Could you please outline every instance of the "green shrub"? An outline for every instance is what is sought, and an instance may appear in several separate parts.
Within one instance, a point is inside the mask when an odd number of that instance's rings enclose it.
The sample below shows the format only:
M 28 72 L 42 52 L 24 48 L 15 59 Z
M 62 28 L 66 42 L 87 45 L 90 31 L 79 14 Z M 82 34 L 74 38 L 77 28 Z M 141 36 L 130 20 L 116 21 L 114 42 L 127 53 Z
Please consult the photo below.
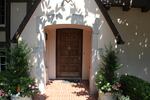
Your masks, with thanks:
M 20 42 L 14 47 L 10 47 L 10 48 L 7 52 L 7 66 L 5 70 L 1 72 L 0 73 L 0 89 L 4 91 L 8 96 L 14 95 L 25 96 L 32 96 L 37 93 L 39 92 L 38 89 L 37 84 L 36 84 L 34 79 L 31 78 L 29 72 L 31 67 L 29 62 L 30 52 L 30 48 L 24 42 Z
M 101 64 L 99 65 L 99 69 L 96 74 L 96 85 L 99 90 L 105 93 L 108 92 L 118 92 L 119 90 L 119 86 L 120 86 L 118 82 L 118 78 L 116 73 L 116 69 L 117 71 L 121 66 L 122 65 L 118 63 L 118 59 L 117 55 L 118 53 L 115 48 L 112 48 L 114 47 L 110 44 L 111 45 L 107 47 L 106 45 L 104 52 L 102 52 L 101 56 L 100 54 L 101 60 Z
M 123 90 L 123 94 L 128 95 L 131 99 L 132 100 L 150 100 L 150 83 L 147 82 L 141 79 L 134 76 L 128 75 L 124 76 L 126 75 L 122 75 L 120 79 L 120 82 L 122 86 L 121 89 Z

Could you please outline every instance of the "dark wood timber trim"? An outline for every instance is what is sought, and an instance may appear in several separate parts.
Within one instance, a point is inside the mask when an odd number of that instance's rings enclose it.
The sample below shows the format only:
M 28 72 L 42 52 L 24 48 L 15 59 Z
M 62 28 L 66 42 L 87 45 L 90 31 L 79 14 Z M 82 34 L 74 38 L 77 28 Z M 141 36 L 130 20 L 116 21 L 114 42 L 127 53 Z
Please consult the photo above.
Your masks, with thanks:
M 9 45 L 10 41 L 10 16 L 11 18 L 10 13 L 10 3 L 11 1 L 10 0 L 6 0 L 6 28 L 5 26 L 6 34 L 6 41 Z
M 26 15 L 22 22 L 17 30 L 17 31 L 14 36 L 12 40 L 12 42 L 17 42 L 18 39 L 26 25 L 31 17 L 35 10 L 39 4 L 41 0 L 36 0 L 36 1 L 29 11 Z
M 5 27 L 0 27 L 0 31 L 5 31 Z
M 124 44 L 124 42 L 121 37 L 118 31 L 112 21 L 107 11 L 104 7 L 101 1 L 99 0 L 95 0 L 98 6 L 106 20 L 112 31 L 117 41 L 117 44 Z
M 6 38 L 4 39 L 7 41 L 1 42 L 0 43 L 0 48 L 5 48 L 9 47 L 10 43 L 10 0 L 6 0 L 5 3 L 6 3 L 5 6 L 6 10 L 5 8 L 6 12 L 5 10 L 6 14 L 5 12 L 5 22 L 6 20 L 5 25 L 4 27 L 0 27 L 0 31 L 6 32 L 5 33 Z

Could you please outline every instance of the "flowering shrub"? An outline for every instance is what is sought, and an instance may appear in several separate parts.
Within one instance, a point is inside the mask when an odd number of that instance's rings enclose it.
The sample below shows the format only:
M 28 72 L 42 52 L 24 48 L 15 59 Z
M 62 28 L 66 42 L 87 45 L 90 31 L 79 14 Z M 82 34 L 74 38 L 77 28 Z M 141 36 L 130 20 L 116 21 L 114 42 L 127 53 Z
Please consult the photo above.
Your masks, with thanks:
M 99 90 L 100 88 L 100 91 L 105 93 L 108 92 L 120 92 L 121 83 L 120 85 L 120 83 L 116 81 L 112 84 L 105 79 L 103 75 L 100 75 L 104 72 L 99 71 L 96 76 L 96 85 Z
M 0 100 L 7 100 L 7 97 L 6 99 L 7 95 L 1 88 L 0 93 Z
M 112 89 L 115 93 L 116 92 L 120 91 L 121 85 L 119 82 L 116 82 L 116 83 L 112 85 Z
M 16 87 L 16 92 L 15 93 L 21 96 L 33 96 L 33 95 L 38 93 L 39 91 L 38 87 L 34 80 L 30 78 L 22 77 L 21 76 L 20 81 Z
M 119 97 L 118 95 L 118 100 L 131 100 L 129 96 L 120 95 Z
M 31 92 L 31 94 L 35 94 L 39 92 L 38 87 L 36 83 L 31 83 L 33 84 L 29 84 L 28 87 L 28 88 Z
M 35 81 L 29 77 L 22 77 L 19 79 L 13 80 L 13 82 L 1 85 L 1 87 L 4 89 L 2 90 L 0 90 L 0 98 L 4 98 L 8 96 L 14 95 L 19 96 L 29 96 L 29 97 L 34 95 L 38 93 L 39 91 L 38 87 Z M 5 90 L 5 92 L 3 91 L 4 90 Z M 1 99 L 4 100 L 6 99 Z
M 100 56 L 101 58 L 101 63 L 99 67 L 100 67 L 97 73 L 96 74 L 96 85 L 98 89 L 102 92 L 106 93 L 107 92 L 118 92 L 121 85 L 117 82 L 119 81 L 117 76 L 116 71 L 117 70 L 121 67 L 121 64 L 118 63 L 118 59 L 117 54 L 118 53 L 115 48 L 112 47 L 112 45 L 108 46 L 110 47 L 105 47 L 105 49 Z

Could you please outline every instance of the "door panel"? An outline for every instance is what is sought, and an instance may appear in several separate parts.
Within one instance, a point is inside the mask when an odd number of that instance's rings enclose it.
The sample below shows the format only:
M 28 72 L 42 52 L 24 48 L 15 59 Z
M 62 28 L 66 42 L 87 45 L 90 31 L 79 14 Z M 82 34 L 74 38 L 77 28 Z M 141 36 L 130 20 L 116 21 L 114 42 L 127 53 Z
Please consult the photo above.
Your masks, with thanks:
M 57 29 L 56 32 L 56 47 L 57 51 L 56 56 L 56 70 L 57 78 L 65 78 L 74 77 L 81 78 L 82 68 L 82 40 L 83 30 L 79 29 L 69 29 L 71 28 L 67 29 L 66 28 L 64 29 Z

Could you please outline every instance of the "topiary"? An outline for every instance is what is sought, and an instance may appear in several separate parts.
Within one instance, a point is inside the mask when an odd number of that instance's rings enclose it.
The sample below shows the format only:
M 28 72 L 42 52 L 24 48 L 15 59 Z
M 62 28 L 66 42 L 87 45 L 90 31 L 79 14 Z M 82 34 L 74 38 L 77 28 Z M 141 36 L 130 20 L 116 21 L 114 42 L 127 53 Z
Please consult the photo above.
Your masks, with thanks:
M 117 81 L 118 81 L 118 79 L 115 71 L 119 69 L 121 66 L 122 65 L 118 63 L 117 50 L 112 47 L 112 45 L 111 45 L 107 47 L 105 45 L 105 49 L 103 53 L 102 51 L 102 55 L 100 55 L 102 61 L 101 62 L 100 67 L 99 65 L 99 70 L 96 75 L 96 85 L 98 89 L 105 93 L 106 92 L 112 92 L 116 90 L 117 91 L 119 84 Z

